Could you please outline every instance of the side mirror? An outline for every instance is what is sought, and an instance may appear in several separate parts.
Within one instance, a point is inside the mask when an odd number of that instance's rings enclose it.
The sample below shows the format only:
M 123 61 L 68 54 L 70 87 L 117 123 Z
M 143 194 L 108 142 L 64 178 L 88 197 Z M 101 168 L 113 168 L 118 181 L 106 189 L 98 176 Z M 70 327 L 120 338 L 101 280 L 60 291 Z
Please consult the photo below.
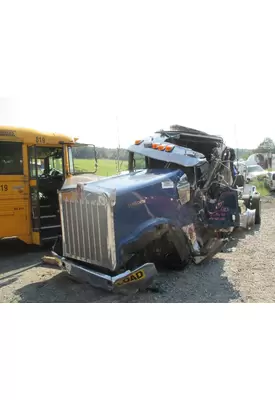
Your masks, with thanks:
M 79 155 L 74 153 L 73 156 L 76 162 L 75 170 L 74 175 L 85 174 L 95 174 L 97 171 L 98 166 L 97 157 L 97 153 L 96 148 L 94 144 L 81 144 L 79 143 L 73 147 L 73 151 L 77 153 L 82 152 L 82 157 L 79 157 Z M 83 161 L 81 162 L 81 164 L 79 160 Z

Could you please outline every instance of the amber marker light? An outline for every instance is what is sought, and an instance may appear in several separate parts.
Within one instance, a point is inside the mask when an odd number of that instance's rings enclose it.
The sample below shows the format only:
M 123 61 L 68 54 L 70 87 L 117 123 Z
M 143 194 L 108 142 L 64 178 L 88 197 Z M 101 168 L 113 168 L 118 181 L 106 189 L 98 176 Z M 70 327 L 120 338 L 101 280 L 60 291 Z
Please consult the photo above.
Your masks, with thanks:
M 165 149 L 166 152 L 171 152 L 174 148 L 176 146 L 172 145 L 167 145 Z

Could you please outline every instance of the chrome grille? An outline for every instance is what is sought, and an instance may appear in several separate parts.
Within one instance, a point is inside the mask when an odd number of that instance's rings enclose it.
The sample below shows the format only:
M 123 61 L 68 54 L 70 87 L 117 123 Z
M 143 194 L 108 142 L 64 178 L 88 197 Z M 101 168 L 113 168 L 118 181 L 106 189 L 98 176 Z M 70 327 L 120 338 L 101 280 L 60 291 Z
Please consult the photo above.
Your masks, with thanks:
M 116 264 L 116 257 L 113 212 L 113 206 L 110 196 L 106 193 L 96 193 L 85 190 L 79 195 L 75 189 L 68 191 L 64 191 L 59 194 L 61 217 L 63 245 L 63 256 L 75 259 L 109 269 L 114 271 Z

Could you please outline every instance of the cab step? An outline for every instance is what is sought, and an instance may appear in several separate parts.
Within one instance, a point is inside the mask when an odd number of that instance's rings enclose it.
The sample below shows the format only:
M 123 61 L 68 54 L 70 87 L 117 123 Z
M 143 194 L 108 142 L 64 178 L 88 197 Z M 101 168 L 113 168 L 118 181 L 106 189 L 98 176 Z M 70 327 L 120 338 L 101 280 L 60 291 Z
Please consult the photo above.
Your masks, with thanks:
M 52 236 L 41 238 L 42 243 L 43 242 L 56 240 L 58 237 L 58 235 L 54 236 Z
M 61 228 L 61 225 L 51 225 L 49 226 L 44 226 L 39 229 L 43 230 L 52 229 Z

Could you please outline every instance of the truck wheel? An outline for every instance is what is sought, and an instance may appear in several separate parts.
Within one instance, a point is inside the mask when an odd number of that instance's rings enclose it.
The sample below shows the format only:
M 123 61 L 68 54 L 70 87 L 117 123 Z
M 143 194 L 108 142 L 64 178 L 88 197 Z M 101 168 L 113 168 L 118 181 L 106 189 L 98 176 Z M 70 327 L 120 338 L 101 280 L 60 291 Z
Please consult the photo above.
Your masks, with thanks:
M 189 260 L 187 260 L 181 261 L 178 255 L 176 254 L 168 254 L 162 262 L 163 266 L 168 269 L 175 271 L 180 271 L 184 270 L 189 263 Z
M 242 196 L 242 200 L 243 200 L 246 207 L 247 208 L 251 209 L 249 208 L 251 208 L 250 201 L 250 196 L 247 194 L 246 194 Z
M 259 194 L 254 194 L 250 202 L 250 196 L 248 195 L 243 195 L 242 198 L 246 207 L 252 210 L 256 210 L 255 217 L 255 223 L 256 225 L 261 224 L 261 198 Z
M 252 199 L 252 202 L 251 209 L 255 209 L 256 211 L 255 220 L 255 224 L 257 225 L 261 224 L 261 199 L 259 195 L 254 195 Z

